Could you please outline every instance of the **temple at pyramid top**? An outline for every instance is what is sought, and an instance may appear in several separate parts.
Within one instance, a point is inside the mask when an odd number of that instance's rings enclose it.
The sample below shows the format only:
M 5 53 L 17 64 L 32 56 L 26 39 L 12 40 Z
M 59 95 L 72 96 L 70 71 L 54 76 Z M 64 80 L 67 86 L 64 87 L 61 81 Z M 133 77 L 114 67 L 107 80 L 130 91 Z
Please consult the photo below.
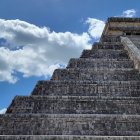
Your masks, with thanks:
M 140 18 L 124 18 L 114 17 L 110 17 L 112 18 L 108 18 L 108 19 L 103 32 L 102 35 L 103 36 L 109 35 L 113 36 L 111 35 L 115 36 L 130 35 L 140 35 Z
M 6 114 L 0 115 L 0 139 L 5 140 L 16 140 L 20 139 L 29 140 L 121 140 L 134 140 L 136 135 L 139 140 L 140 134 L 140 18 L 128 18 L 110 17 L 107 21 L 103 32 L 100 41 L 93 44 L 91 50 L 84 50 L 79 58 L 71 58 L 66 68 L 62 69 L 56 69 L 53 74 L 51 80 L 47 81 L 38 81 L 30 96 L 16 96 L 11 103 L 7 110 Z

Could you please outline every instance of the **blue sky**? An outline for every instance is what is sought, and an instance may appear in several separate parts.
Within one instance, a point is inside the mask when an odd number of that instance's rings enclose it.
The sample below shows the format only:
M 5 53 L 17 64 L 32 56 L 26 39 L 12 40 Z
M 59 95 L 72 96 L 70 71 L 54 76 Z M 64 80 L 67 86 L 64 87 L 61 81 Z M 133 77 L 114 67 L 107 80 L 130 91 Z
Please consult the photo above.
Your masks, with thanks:
M 29 1 L 21 0 L 0 0 L 0 113 L 5 111 L 5 110 L 10 104 L 15 95 L 30 95 L 30 94 L 38 80 L 48 80 L 54 69 L 65 66 L 70 58 L 75 57 L 79 57 L 82 50 L 90 48 L 93 42 L 98 40 L 101 34 L 104 27 L 106 21 L 108 17 L 114 16 L 133 17 L 140 17 L 140 1 L 138 0 L 97 0 L 27 0 Z

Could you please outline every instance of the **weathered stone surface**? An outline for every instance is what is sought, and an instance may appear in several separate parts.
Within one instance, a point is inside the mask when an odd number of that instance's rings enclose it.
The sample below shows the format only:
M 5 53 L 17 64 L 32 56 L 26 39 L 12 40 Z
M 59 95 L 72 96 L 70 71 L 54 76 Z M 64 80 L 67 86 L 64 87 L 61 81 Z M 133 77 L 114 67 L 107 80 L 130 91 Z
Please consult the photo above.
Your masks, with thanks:
M 108 69 L 108 70 L 111 69 L 118 69 L 123 68 L 121 69 L 128 68 L 133 68 L 134 66 L 133 62 L 130 60 L 124 59 L 120 60 L 122 59 L 117 60 L 116 58 L 116 60 L 108 59 L 96 59 L 82 58 L 76 59 L 72 58 L 72 60 L 71 58 L 67 67 L 68 68 L 87 68 L 100 69 L 98 70 L 103 69 L 103 70 Z
M 121 42 L 124 44 L 125 48 L 124 49 L 128 51 L 129 57 L 132 58 L 130 59 L 134 61 L 134 66 L 136 70 L 137 68 L 140 72 L 140 49 L 136 46 L 135 45 L 128 37 L 121 37 Z
M 53 74 L 52 79 L 53 80 L 83 80 L 100 81 L 123 81 L 136 80 L 140 80 L 140 75 L 138 71 L 139 70 L 129 69 L 123 69 L 117 70 L 113 69 L 107 70 L 97 70 L 85 68 L 84 69 L 72 68 L 74 69 L 70 68 L 72 69 L 56 69 Z
M 131 36 L 127 36 L 134 44 L 140 51 L 140 35 L 129 35 Z
M 82 53 L 81 58 L 102 58 L 115 59 L 119 58 L 123 59 L 127 59 L 128 57 L 127 51 L 123 50 L 119 50 L 105 49 L 96 49 L 92 50 L 84 50 Z
M 7 113 L 39 113 L 58 114 L 140 114 L 140 97 L 108 97 L 80 96 L 28 96 L 17 96 L 13 101 L 10 107 L 8 108 Z
M 132 24 L 133 22 L 133 24 L 138 22 L 139 23 L 140 22 L 140 18 L 131 18 L 127 17 L 129 18 L 125 17 L 124 18 L 122 17 L 109 17 L 108 20 L 108 22 L 117 22 L 118 23 L 119 21 L 120 25 L 125 26 L 125 24 L 121 24 L 122 22 L 131 23 Z M 133 26 L 135 25 L 130 25 Z
M 124 46 L 119 42 L 114 42 L 112 43 L 108 42 L 110 43 L 106 42 L 97 42 L 93 44 L 92 49 L 111 49 L 120 50 L 124 49 Z
M 87 136 L 77 135 L 79 136 L 71 135 L 9 135 L 11 136 L 7 135 L 8 136 L 4 135 L 6 136 L 0 136 L 0 139 L 3 140 L 140 140 L 140 137 L 138 136 Z
M 7 114 L 5 115 L 0 115 L 0 124 L 3 124 L 3 126 L 0 130 L 1 135 L 5 134 L 6 135 L 10 134 L 15 135 L 87 135 L 108 136 L 106 135 L 113 136 L 136 136 L 140 135 L 140 115 L 119 115 L 91 114 L 60 114 L 62 115 L 54 114 L 55 115 L 49 114 L 10 114 L 12 115 Z
M 69 81 L 63 80 L 65 81 L 39 81 L 35 87 L 32 93 L 32 95 L 50 95 L 55 96 L 53 95 L 60 96 L 96 96 L 101 97 L 99 96 L 116 97 L 136 97 L 140 96 L 140 81 L 112 81 L 108 82 L 103 81 L 99 82 L 89 81 Z
M 103 37 L 104 36 L 115 36 L 120 37 L 118 36 L 129 34 L 127 33 L 131 34 L 135 34 L 139 35 L 140 33 L 140 18 L 121 18 L 111 17 L 113 18 L 109 18 L 107 22 L 103 32 L 101 40 Z
M 120 34 L 119 36 L 115 34 L 116 35 L 106 35 L 102 34 L 101 41 L 101 42 L 105 43 L 108 42 L 106 43 L 116 44 L 120 43 Z

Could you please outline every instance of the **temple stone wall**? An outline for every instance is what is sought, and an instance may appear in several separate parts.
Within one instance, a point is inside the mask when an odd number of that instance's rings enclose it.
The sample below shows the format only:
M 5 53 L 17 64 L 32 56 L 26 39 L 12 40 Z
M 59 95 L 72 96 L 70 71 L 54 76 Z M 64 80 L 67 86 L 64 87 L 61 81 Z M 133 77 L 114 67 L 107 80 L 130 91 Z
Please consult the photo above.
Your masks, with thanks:
M 117 19 L 113 18 L 109 18 L 106 24 L 104 31 L 102 35 L 106 35 L 117 36 L 125 35 L 126 33 L 137 34 L 135 33 L 140 33 L 140 19 L 138 18 L 115 18 Z

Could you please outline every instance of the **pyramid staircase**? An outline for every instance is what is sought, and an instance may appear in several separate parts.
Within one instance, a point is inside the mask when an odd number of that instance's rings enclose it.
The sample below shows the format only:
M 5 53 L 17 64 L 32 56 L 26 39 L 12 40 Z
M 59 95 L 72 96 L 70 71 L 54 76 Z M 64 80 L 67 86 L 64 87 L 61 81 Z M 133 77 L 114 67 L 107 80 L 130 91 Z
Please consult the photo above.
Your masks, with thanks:
M 70 59 L 69 63 L 66 69 L 56 69 L 50 81 L 39 81 L 30 96 L 15 96 L 5 115 L 0 115 L 0 139 L 11 140 L 21 139 L 54 140 L 94 140 L 92 139 L 104 140 L 108 139 L 119 140 L 121 136 L 140 136 L 140 72 L 134 68 L 134 64 L 121 42 L 119 37 L 109 36 L 105 36 L 100 42 L 94 44 L 91 50 L 84 50 L 80 58 L 76 59 L 74 58 Z

